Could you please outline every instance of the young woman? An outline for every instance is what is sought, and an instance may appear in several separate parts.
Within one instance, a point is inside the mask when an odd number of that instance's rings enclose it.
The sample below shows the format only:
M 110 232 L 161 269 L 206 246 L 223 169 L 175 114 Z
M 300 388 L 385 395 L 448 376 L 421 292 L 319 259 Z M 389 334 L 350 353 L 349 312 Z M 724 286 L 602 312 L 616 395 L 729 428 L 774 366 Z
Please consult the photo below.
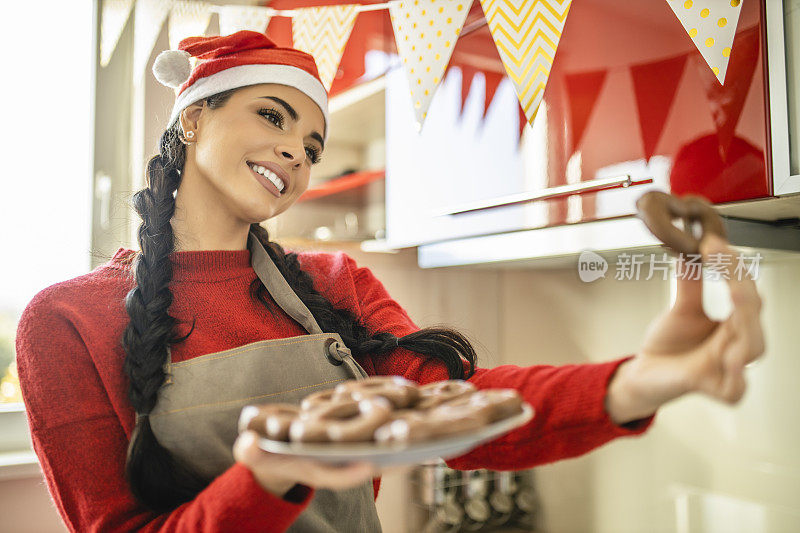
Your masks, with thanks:
M 638 354 L 605 363 L 581 365 L 477 368 L 475 350 L 460 333 L 444 328 L 418 328 L 371 272 L 343 253 L 286 253 L 259 224 L 291 207 L 308 186 L 311 168 L 323 152 L 328 128 L 327 97 L 312 57 L 297 50 L 276 47 L 264 34 L 244 31 L 222 37 L 191 37 L 159 57 L 153 69 L 161 82 L 179 88 L 169 124 L 147 169 L 148 186 L 134 195 L 133 204 L 143 221 L 139 229 L 140 252 L 121 247 L 110 261 L 85 275 L 45 288 L 26 306 L 17 334 L 17 363 L 34 446 L 52 496 L 71 531 L 161 530 L 246 531 L 379 531 L 374 502 L 378 487 L 371 465 L 333 466 L 266 453 L 257 448 L 251 431 L 237 436 L 237 415 L 247 403 L 294 401 L 339 381 L 371 375 L 400 375 L 422 384 L 457 377 L 479 386 L 516 388 L 537 411 L 531 423 L 447 463 L 458 469 L 521 469 L 583 454 L 617 437 L 644 433 L 660 405 L 695 390 L 733 404 L 744 395 L 744 367 L 763 353 L 759 297 L 751 279 L 729 281 L 735 309 L 726 322 L 712 322 L 702 313 L 700 281 L 680 280 L 676 305 L 653 323 Z M 704 254 L 731 254 L 723 239 L 708 237 L 701 242 Z M 190 70 L 188 56 L 199 60 Z

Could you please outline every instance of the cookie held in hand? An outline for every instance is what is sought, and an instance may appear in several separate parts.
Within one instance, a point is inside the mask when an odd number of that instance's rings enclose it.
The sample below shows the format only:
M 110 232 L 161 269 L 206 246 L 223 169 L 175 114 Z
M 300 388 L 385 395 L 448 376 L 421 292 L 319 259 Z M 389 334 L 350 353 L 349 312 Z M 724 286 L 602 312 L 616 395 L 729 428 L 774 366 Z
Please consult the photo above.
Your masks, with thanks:
M 706 234 L 713 233 L 726 239 L 726 233 L 723 221 L 710 202 L 701 196 L 687 195 L 680 197 L 659 191 L 649 191 L 641 196 L 636 203 L 638 211 L 637 216 L 642 219 L 652 234 L 677 253 L 692 255 L 698 254 L 700 242 Z M 683 231 L 673 224 L 673 220 L 680 218 L 683 222 Z M 693 228 L 695 223 L 699 224 L 701 231 L 701 235 L 694 235 Z

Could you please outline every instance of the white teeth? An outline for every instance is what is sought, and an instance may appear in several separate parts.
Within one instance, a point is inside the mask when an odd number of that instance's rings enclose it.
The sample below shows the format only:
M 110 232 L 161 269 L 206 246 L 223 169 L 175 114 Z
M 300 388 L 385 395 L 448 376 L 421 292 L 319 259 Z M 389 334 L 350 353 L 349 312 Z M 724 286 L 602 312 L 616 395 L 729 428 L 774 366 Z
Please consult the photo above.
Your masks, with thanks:
M 274 173 L 262 166 L 253 164 L 248 165 L 255 171 L 267 178 L 271 182 L 275 185 L 279 192 L 282 192 L 285 187 L 285 185 L 281 179 Z

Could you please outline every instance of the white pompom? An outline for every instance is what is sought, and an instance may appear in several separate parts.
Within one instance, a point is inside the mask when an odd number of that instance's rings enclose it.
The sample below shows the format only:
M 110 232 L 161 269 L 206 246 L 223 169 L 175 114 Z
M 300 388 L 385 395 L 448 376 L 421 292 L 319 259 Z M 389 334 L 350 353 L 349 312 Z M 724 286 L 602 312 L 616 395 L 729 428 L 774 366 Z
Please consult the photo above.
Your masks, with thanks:
M 189 77 L 191 73 L 190 54 L 183 50 L 165 50 L 158 55 L 153 65 L 152 70 L 155 77 L 161 84 L 173 88 L 180 87 Z

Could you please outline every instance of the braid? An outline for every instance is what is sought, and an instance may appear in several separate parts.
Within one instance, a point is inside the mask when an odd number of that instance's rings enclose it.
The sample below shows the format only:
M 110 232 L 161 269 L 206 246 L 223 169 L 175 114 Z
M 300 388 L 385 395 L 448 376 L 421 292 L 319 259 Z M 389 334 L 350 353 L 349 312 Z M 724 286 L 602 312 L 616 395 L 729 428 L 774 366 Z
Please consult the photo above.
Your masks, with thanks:
M 138 416 L 127 453 L 126 476 L 134 496 L 150 508 L 161 511 L 171 509 L 192 498 L 208 483 L 183 465 L 159 444 L 152 430 L 148 416 L 155 406 L 158 391 L 165 379 L 163 366 L 167 359 L 168 345 L 185 340 L 186 336 L 175 340 L 173 333 L 177 320 L 167 312 L 174 298 L 169 288 L 173 273 L 169 255 L 174 250 L 174 236 L 170 222 L 175 210 L 175 199 L 172 193 L 177 190 L 180 179 L 178 170 L 183 164 L 185 150 L 177 139 L 177 131 L 173 128 L 164 133 L 160 145 L 160 154 L 149 160 L 147 167 L 148 187 L 137 192 L 132 198 L 132 204 L 143 221 L 137 234 L 142 254 L 138 254 L 132 266 L 137 284 L 126 296 L 125 307 L 131 319 L 123 334 L 123 345 L 127 354 L 122 368 L 129 378 L 128 396 Z
M 278 243 L 270 241 L 267 230 L 259 224 L 251 224 L 250 231 L 254 233 L 291 287 L 311 312 L 323 331 L 335 332 L 339 334 L 346 345 L 356 357 L 385 354 L 400 346 L 415 352 L 434 357 L 445 362 L 450 379 L 462 379 L 470 377 L 474 372 L 477 356 L 470 342 L 461 334 L 449 328 L 439 327 L 425 328 L 398 339 L 389 332 L 380 332 L 370 335 L 367 329 L 351 311 L 334 307 L 327 299 L 314 289 L 313 280 L 310 274 L 301 268 L 296 253 L 286 253 Z M 260 300 L 265 306 L 269 307 L 266 289 L 260 279 L 256 278 L 250 288 L 251 294 Z M 463 368 L 466 361 L 468 368 Z
M 130 321 L 123 333 L 121 342 L 126 353 L 123 368 L 129 379 L 128 397 L 138 416 L 127 451 L 125 475 L 132 493 L 140 503 L 157 512 L 167 512 L 194 498 L 211 480 L 203 479 L 187 465 L 183 464 L 158 442 L 152 430 L 148 416 L 157 403 L 158 391 L 165 379 L 163 367 L 167 360 L 169 346 L 185 341 L 194 329 L 194 322 L 187 336 L 180 337 L 175 334 L 176 319 L 167 313 L 174 299 L 169 287 L 173 274 L 169 255 L 175 250 L 175 239 L 171 223 L 175 210 L 175 193 L 179 187 L 185 160 L 185 148 L 179 138 L 180 122 L 162 134 L 158 154 L 149 160 L 147 167 L 148 186 L 133 195 L 132 206 L 143 220 L 137 233 L 141 251 L 132 264 L 136 285 L 126 296 L 125 305 Z M 302 269 L 295 253 L 286 253 L 278 243 L 270 241 L 266 229 L 254 222 L 250 227 L 291 287 L 311 312 L 323 331 L 337 332 L 355 357 L 386 354 L 398 346 L 442 360 L 451 378 L 468 378 L 474 373 L 476 354 L 469 341 L 458 332 L 445 328 L 426 328 L 400 338 L 386 332 L 371 334 L 351 311 L 337 308 L 315 289 L 311 275 Z M 251 297 L 260 301 L 274 315 L 266 288 L 257 276 L 250 288 Z M 209 108 L 222 107 L 236 89 L 209 96 L 206 101 Z

